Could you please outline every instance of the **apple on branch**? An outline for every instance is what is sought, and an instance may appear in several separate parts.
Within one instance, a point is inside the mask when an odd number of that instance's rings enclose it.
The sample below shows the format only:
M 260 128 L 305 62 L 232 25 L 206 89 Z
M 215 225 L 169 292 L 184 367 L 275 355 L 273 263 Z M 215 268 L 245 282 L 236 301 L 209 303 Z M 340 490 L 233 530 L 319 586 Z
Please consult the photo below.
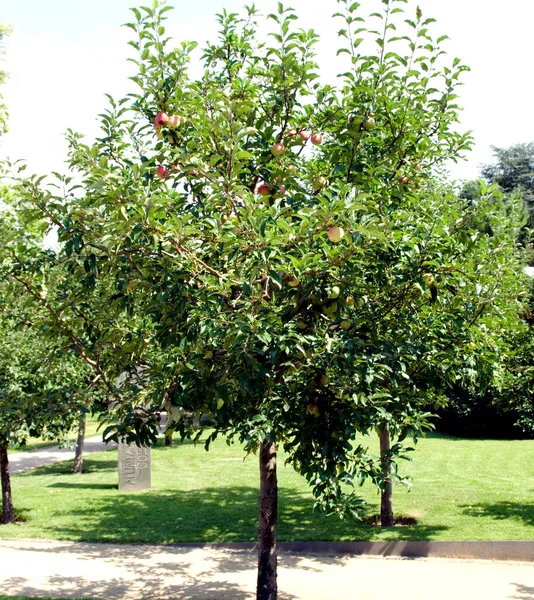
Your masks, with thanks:
M 163 165 L 159 165 L 156 172 L 158 178 L 165 180 L 169 177 L 169 171 L 167 167 Z
M 285 151 L 285 147 L 282 143 L 278 142 L 273 145 L 271 149 L 271 153 L 277 158 L 283 155 Z
M 341 240 L 344 236 L 344 232 L 343 228 L 340 227 L 336 225 L 336 226 L 331 227 L 328 231 L 328 239 L 334 243 L 337 243 L 341 241 Z
M 169 121 L 169 117 L 167 113 L 163 112 L 158 112 L 155 117 L 154 122 L 154 126 L 157 127 L 161 127 L 165 126 L 168 122 Z
M 271 186 L 264 182 L 262 182 L 257 185 L 255 189 L 255 193 L 258 195 L 262 196 L 266 196 L 270 195 L 271 191 Z
M 319 176 L 315 176 L 312 182 L 313 189 L 316 193 L 317 192 L 324 188 L 327 184 L 328 183 L 325 177 L 318 175 Z
M 321 145 L 323 141 L 323 134 L 321 133 L 314 133 L 313 135 L 312 133 L 310 140 L 313 145 Z

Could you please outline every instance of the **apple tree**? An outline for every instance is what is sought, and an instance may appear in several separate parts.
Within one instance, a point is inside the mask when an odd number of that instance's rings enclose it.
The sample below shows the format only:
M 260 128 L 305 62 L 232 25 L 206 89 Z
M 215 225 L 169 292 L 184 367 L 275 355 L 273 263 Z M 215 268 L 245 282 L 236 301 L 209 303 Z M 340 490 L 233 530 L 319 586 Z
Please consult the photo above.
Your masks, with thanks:
M 259 452 L 260 472 L 258 599 L 276 599 L 277 446 L 283 446 L 290 464 L 308 480 L 319 508 L 340 516 L 357 515 L 361 502 L 353 488 L 368 478 L 383 490 L 394 478 L 396 459 L 404 454 L 403 437 L 420 434 L 428 424 L 428 407 L 445 379 L 454 374 L 456 348 L 469 342 L 468 331 L 486 311 L 491 311 L 499 292 L 498 280 L 514 261 L 514 248 L 500 228 L 498 235 L 485 235 L 480 226 L 487 220 L 497 223 L 489 196 L 470 207 L 434 179 L 434 169 L 469 148 L 470 137 L 457 132 L 456 90 L 464 67 L 457 58 L 447 65 L 439 37 L 435 42 L 418 7 L 408 19 L 403 0 L 383 1 L 381 10 L 364 19 L 359 4 L 338 0 L 336 18 L 342 20 L 339 86 L 321 81 L 314 55 L 317 33 L 296 28 L 297 14 L 279 3 L 267 19 L 274 26 L 267 43 L 260 41 L 260 14 L 251 6 L 243 14 L 218 14 L 219 39 L 203 49 L 204 74 L 195 79 L 188 72 L 196 44 L 188 41 L 174 47 L 166 35 L 165 20 L 171 7 L 160 1 L 133 11 L 135 91 L 120 100 L 112 99 L 102 118 L 102 136 L 92 145 L 71 131 L 69 161 L 73 176 L 52 189 L 31 178 L 19 182 L 18 193 L 58 230 L 62 263 L 88 295 L 105 288 L 106 306 L 93 305 L 100 336 L 108 336 L 119 347 L 121 326 L 132 333 L 139 322 L 141 335 L 130 335 L 127 356 L 142 381 L 125 396 L 113 387 L 114 358 L 99 363 L 117 407 L 114 437 L 131 436 L 140 444 L 152 443 L 160 409 L 166 402 L 188 413 L 210 413 L 213 427 L 205 445 L 221 434 L 244 443 L 246 452 Z M 366 435 L 378 430 L 384 443 L 382 457 L 369 454 Z M 176 418 L 172 426 L 184 436 L 192 435 L 189 420 Z

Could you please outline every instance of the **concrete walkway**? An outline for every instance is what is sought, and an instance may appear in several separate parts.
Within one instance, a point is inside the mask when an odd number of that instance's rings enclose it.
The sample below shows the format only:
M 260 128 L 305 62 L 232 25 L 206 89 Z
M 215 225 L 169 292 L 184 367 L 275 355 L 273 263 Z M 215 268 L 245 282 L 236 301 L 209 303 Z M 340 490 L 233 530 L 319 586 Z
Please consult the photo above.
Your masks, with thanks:
M 254 552 L 160 546 L 92 544 L 37 540 L 0 540 L 0 593 L 12 595 L 75 597 L 106 599 L 254 600 L 255 596 L 256 556 Z M 440 559 L 436 558 L 414 559 L 376 557 L 280 555 L 278 581 L 280 600 L 472 600 L 534 600 L 534 565 L 530 563 Z
M 74 447 L 70 448 L 61 448 L 58 446 L 53 446 L 45 449 L 38 449 L 25 451 L 13 452 L 9 454 L 10 473 L 14 474 L 29 470 L 37 467 L 49 465 L 60 461 L 73 460 L 75 451 Z M 93 452 L 116 448 L 116 444 L 112 443 L 108 444 L 103 443 L 101 435 L 85 439 L 84 448 L 84 455 Z

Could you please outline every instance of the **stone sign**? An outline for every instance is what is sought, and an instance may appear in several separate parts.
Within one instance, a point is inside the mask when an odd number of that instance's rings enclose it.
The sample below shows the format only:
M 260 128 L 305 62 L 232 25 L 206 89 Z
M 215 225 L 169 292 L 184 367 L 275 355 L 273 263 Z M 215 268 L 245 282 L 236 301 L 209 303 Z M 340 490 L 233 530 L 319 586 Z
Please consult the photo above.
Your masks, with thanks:
M 148 447 L 140 447 L 122 442 L 119 442 L 118 453 L 119 491 L 130 492 L 151 489 L 151 449 Z

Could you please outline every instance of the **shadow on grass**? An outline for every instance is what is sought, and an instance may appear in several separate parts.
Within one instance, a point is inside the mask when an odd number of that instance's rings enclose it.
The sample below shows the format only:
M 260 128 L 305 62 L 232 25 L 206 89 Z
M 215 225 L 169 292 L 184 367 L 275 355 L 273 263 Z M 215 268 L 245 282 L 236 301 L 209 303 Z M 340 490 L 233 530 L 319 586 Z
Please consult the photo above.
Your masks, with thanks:
M 46 486 L 49 488 L 77 489 L 88 489 L 109 490 L 118 489 L 118 484 L 96 483 L 73 483 L 59 482 Z
M 526 504 L 504 501 L 494 503 L 482 503 L 474 504 L 469 506 L 465 505 L 460 506 L 463 510 L 464 514 L 474 517 L 490 517 L 496 520 L 506 520 L 511 519 L 523 521 L 525 524 L 534 526 L 534 504 Z
M 20 478 L 39 476 L 70 475 L 73 473 L 73 459 L 67 459 L 67 460 L 49 465 L 35 468 L 30 471 L 25 471 L 15 475 Z M 84 458 L 83 467 L 83 474 L 89 473 L 117 471 L 117 459 L 115 455 L 115 458 L 103 460 L 104 459 L 93 459 L 89 457 Z
M 89 483 L 86 487 L 105 490 L 104 495 L 86 494 L 75 507 L 67 508 L 61 504 L 53 506 L 48 514 L 50 525 L 42 527 L 54 538 L 96 542 L 175 544 L 187 542 L 207 543 L 226 542 L 255 542 L 257 537 L 258 491 L 255 487 L 209 488 L 195 490 L 165 491 L 154 490 L 134 493 L 118 493 L 113 486 Z M 314 512 L 312 499 L 303 497 L 299 492 L 281 488 L 279 495 L 278 541 L 317 541 L 340 540 L 369 541 L 377 538 L 379 528 L 368 525 L 364 514 L 362 521 L 343 521 Z M 430 540 L 447 527 L 417 524 L 410 527 L 398 527 L 387 530 L 387 540 Z M 46 487 L 83 490 L 84 482 L 54 482 Z M 377 509 L 370 505 L 369 511 Z

